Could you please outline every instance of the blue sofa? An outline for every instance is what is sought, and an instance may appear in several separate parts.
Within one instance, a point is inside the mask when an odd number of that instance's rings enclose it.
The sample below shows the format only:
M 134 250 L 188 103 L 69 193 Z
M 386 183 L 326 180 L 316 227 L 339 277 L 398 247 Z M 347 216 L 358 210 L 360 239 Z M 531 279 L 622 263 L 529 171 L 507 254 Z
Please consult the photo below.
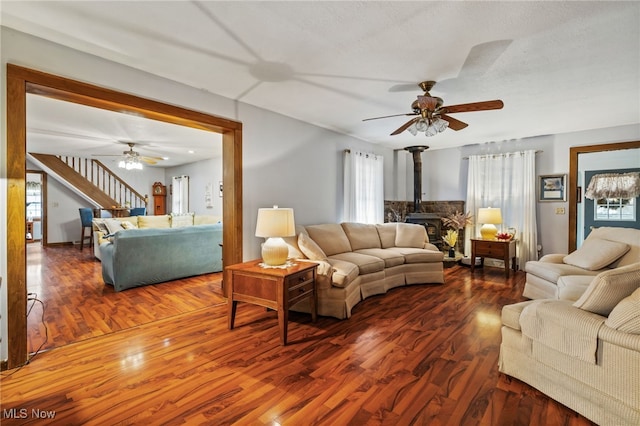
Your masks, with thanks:
M 178 228 L 159 228 L 133 229 L 117 232 L 113 237 L 113 241 L 103 243 L 99 246 L 102 257 L 102 274 L 104 282 L 114 286 L 115 291 L 173 280 L 186 277 L 222 271 L 222 224 L 197 225 Z

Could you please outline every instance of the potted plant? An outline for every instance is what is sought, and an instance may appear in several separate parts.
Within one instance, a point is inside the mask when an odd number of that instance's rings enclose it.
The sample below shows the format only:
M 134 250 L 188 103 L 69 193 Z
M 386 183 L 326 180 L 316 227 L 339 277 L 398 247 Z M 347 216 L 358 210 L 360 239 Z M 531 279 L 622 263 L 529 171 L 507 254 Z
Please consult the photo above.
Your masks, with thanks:
M 455 257 L 455 247 L 458 240 L 459 232 L 464 229 L 468 225 L 473 225 L 473 217 L 470 212 L 464 213 L 457 211 L 456 212 L 447 216 L 442 218 L 443 224 L 448 228 L 447 235 L 442 237 L 444 242 L 450 247 L 449 252 L 449 257 Z

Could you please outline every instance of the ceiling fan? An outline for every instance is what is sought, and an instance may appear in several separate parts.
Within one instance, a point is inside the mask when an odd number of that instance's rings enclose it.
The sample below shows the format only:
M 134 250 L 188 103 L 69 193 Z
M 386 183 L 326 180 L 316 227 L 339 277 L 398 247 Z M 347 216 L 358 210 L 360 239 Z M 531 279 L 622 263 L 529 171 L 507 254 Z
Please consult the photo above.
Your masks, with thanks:
M 366 121 L 401 116 L 416 116 L 391 133 L 392 136 L 397 135 L 408 129 L 414 136 L 419 132 L 425 132 L 426 136 L 433 136 L 443 131 L 448 128 L 458 131 L 463 129 L 469 125 L 448 115 L 454 113 L 491 110 L 503 108 L 504 103 L 500 100 L 495 100 L 447 106 L 443 106 L 443 102 L 442 98 L 431 96 L 429 92 L 437 82 L 434 81 L 424 81 L 417 84 L 425 93 L 416 97 L 418 99 L 411 104 L 412 112 L 364 119 Z
M 150 165 L 154 165 L 158 162 L 165 159 L 161 157 L 156 157 L 144 156 L 140 155 L 139 152 L 132 150 L 137 143 L 131 142 L 117 141 L 129 146 L 129 150 L 125 151 L 121 154 L 101 155 L 103 154 L 92 154 L 95 156 L 113 156 L 122 157 L 124 162 L 142 162 L 146 163 Z

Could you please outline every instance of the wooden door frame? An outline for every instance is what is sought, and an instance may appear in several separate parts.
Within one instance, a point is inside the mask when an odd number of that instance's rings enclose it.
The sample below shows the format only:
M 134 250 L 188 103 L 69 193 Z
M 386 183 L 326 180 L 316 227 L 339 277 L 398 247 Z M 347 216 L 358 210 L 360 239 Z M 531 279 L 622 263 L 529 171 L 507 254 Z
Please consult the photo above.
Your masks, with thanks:
M 47 219 L 47 183 L 48 175 L 45 171 L 39 170 L 33 170 L 27 169 L 25 173 L 25 179 L 27 174 L 31 173 L 34 174 L 41 174 L 41 229 L 42 235 L 40 243 L 43 247 L 48 245 L 47 236 L 47 226 L 48 228 Z
M 578 177 L 578 162 L 579 154 L 584 153 L 591 153 L 629 149 L 635 149 L 640 148 L 640 141 L 632 141 L 628 142 L 624 142 L 570 147 L 569 166 L 569 220 L 568 253 L 575 251 L 577 247 L 577 223 Z M 582 188 L 583 192 L 587 188 Z
M 41 95 L 56 99 L 118 112 L 134 113 L 146 118 L 222 134 L 223 182 L 223 264 L 242 263 L 242 123 L 228 119 L 156 101 L 7 63 L 6 85 L 7 89 L 7 155 L 6 159 L 7 177 L 7 290 L 8 356 L 6 368 L 15 368 L 28 361 L 26 308 L 27 304 L 26 261 L 26 243 L 24 231 L 26 218 L 25 204 L 26 152 L 26 98 L 28 93 Z

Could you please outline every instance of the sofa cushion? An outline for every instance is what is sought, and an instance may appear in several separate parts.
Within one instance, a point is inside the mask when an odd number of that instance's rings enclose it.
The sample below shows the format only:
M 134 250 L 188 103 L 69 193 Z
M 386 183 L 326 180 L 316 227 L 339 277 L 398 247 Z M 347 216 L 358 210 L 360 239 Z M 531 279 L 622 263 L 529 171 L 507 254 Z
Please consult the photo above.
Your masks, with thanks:
M 194 226 L 194 212 L 188 212 L 186 213 L 170 213 L 171 219 L 171 227 L 176 228 L 188 226 Z
M 594 276 L 598 274 L 598 271 L 592 271 L 567 264 L 560 264 L 538 261 L 528 261 L 525 266 L 525 271 L 529 273 L 553 283 L 557 283 L 558 279 L 562 276 L 571 275 L 585 275 Z
M 389 249 L 397 252 L 403 255 L 405 259 L 405 263 L 409 264 L 420 263 L 427 263 L 442 262 L 444 258 L 444 253 L 438 251 L 416 248 L 411 248 L 397 247 L 395 248 Z
M 572 265 L 592 271 L 601 269 L 612 263 L 627 252 L 629 249 L 629 245 L 619 242 L 596 238 L 588 238 L 583 243 L 581 247 L 572 253 L 564 257 L 564 263 Z
M 298 246 L 300 250 L 308 259 L 313 260 L 326 260 L 327 256 L 323 250 L 310 238 L 310 236 L 304 233 L 300 233 L 298 236 Z
M 568 275 L 566 276 L 562 276 L 557 280 L 558 292 L 558 299 L 571 301 L 575 302 L 582 296 L 593 280 L 594 276 L 584 275 Z
M 343 288 L 346 287 L 356 279 L 358 278 L 359 274 L 359 270 L 358 266 L 350 262 L 345 261 L 331 258 L 327 260 L 333 269 L 332 281 L 332 285 Z
M 151 228 L 170 228 L 171 226 L 170 215 L 157 215 L 155 216 L 138 216 L 138 226 L 140 229 Z
M 593 280 L 582 296 L 574 304 L 575 307 L 605 316 L 608 316 L 616 305 L 623 299 L 632 294 L 636 289 L 640 288 L 640 263 L 638 263 L 614 269 L 608 270 L 597 275 Z
M 105 234 L 105 235 L 110 233 L 106 225 L 105 221 L 106 219 L 95 218 L 92 222 L 94 231 L 99 231 Z
M 524 307 L 520 316 L 520 325 L 522 334 L 546 346 L 562 353 L 582 360 L 594 365 L 597 361 L 598 333 L 606 318 L 599 315 L 573 308 L 570 302 L 566 301 L 542 299 L 533 301 Z M 549 361 L 548 351 L 535 345 L 533 357 L 540 361 Z
M 108 219 L 105 219 L 104 223 L 108 231 L 108 234 L 114 234 L 119 231 L 125 229 L 122 225 L 123 222 L 120 221 L 115 219 L 110 218 L 106 218 Z
M 597 238 L 620 242 L 628 244 L 630 246 L 630 250 L 625 254 L 613 262 L 610 267 L 615 268 L 628 265 L 633 263 L 640 262 L 640 229 L 617 227 L 600 227 L 593 230 L 589 235 L 585 241 L 587 241 L 593 238 Z
M 137 229 L 138 228 L 136 224 L 135 224 L 130 221 L 122 221 L 121 224 L 122 228 L 126 230 L 135 229 Z
M 373 248 L 368 249 L 363 249 L 357 250 L 354 252 L 376 257 L 382 259 L 385 264 L 385 268 L 389 268 L 395 266 L 401 265 L 405 263 L 405 257 L 400 253 L 391 249 Z
M 515 330 L 520 330 L 520 316 L 524 308 L 534 302 L 530 300 L 526 301 L 517 303 L 503 306 L 501 313 L 501 320 L 502 324 L 511 328 Z
M 379 224 L 375 225 L 378 232 L 379 237 L 381 244 L 381 248 L 390 248 L 395 247 L 396 232 L 397 228 L 397 223 L 387 223 L 383 224 Z
M 339 224 L 322 224 L 318 225 L 313 225 L 305 227 L 306 230 L 311 238 L 320 246 L 327 256 L 331 256 L 335 254 L 343 253 L 352 251 L 349 241 L 341 225 Z
M 214 224 L 220 223 L 222 222 L 222 218 L 221 216 L 211 215 L 194 215 L 193 218 L 193 225 Z
M 625 298 L 616 305 L 605 322 L 606 325 L 617 330 L 633 334 L 640 334 L 640 289 L 637 289 L 629 296 Z
M 358 266 L 360 275 L 377 272 L 384 270 L 385 264 L 383 260 L 377 257 L 353 252 L 346 252 L 331 256 L 330 259 L 337 259 L 352 263 Z
M 401 223 L 397 223 L 397 226 L 395 242 L 395 246 L 398 247 L 424 248 L 425 242 L 427 242 L 428 238 L 425 227 L 419 224 Z
M 289 237 L 284 237 L 282 238 L 285 243 L 288 247 L 288 258 L 293 259 L 298 259 L 307 257 L 301 250 L 298 244 L 298 241 L 300 233 L 306 233 L 303 226 L 297 225 L 295 227 L 296 235 Z
M 341 225 L 349 240 L 352 251 L 356 251 L 362 249 L 376 248 L 381 249 L 381 244 L 378 232 L 375 225 L 371 224 L 353 223 L 342 223 Z

